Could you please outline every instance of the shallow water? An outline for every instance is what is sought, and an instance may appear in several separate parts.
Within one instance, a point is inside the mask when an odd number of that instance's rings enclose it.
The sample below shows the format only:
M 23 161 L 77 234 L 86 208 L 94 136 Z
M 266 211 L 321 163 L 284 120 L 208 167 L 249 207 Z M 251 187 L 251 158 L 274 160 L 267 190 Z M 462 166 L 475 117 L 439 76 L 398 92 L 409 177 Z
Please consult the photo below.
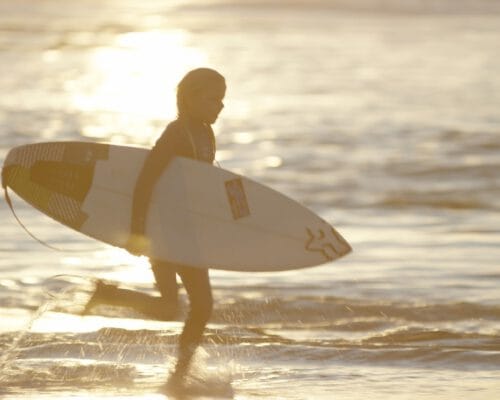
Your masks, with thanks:
M 387 0 L 385 9 L 360 10 L 368 1 L 353 2 L 346 11 L 344 2 L 284 3 L 184 1 L 84 0 L 74 4 L 52 0 L 0 1 L 0 159 L 11 147 L 28 142 L 73 139 L 150 145 L 175 113 L 174 85 L 192 66 L 209 65 L 221 70 L 228 82 L 227 104 L 216 126 L 219 164 L 261 181 L 301 201 L 330 222 L 351 242 L 355 252 L 338 262 L 307 270 L 271 274 L 212 272 L 216 308 L 195 368 L 207 391 L 194 397 L 217 398 L 230 384 L 237 399 L 386 399 L 491 399 L 500 392 L 500 216 L 500 77 L 500 15 L 492 2 L 426 2 L 417 10 Z M 18 226 L 4 202 L 0 208 L 2 241 L 0 245 L 0 366 L 0 394 L 5 398 L 85 398 L 164 399 L 157 391 L 175 360 L 175 344 L 183 324 L 146 321 L 126 310 L 100 309 L 101 316 L 77 317 L 96 277 L 119 281 L 133 288 L 152 292 L 152 276 L 146 261 L 86 238 L 46 218 L 14 197 L 16 212 L 34 234 L 65 251 L 57 252 L 41 247 Z

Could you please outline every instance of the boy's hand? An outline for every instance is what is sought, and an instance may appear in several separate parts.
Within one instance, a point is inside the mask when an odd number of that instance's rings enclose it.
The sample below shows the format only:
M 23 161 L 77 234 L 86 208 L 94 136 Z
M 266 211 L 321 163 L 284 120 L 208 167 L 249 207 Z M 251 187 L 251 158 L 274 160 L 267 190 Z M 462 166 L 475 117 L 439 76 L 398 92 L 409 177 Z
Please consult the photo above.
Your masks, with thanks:
M 137 256 L 144 255 L 149 253 L 150 247 L 150 240 L 145 236 L 141 234 L 131 234 L 125 246 L 126 250 L 132 254 Z

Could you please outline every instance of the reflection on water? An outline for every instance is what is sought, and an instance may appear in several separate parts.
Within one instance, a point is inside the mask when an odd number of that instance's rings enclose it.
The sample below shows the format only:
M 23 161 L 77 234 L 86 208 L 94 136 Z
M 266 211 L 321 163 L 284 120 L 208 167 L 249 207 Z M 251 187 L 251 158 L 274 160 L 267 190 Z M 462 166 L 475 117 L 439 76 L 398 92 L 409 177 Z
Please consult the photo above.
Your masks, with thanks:
M 137 32 L 119 35 L 110 46 L 93 50 L 89 56 L 89 77 L 84 77 L 82 87 L 75 91 L 74 105 L 84 111 L 107 111 L 125 113 L 136 113 L 151 118 L 164 118 L 167 111 L 175 110 L 175 88 L 180 76 L 192 67 L 205 63 L 205 58 L 202 52 L 186 47 L 183 32 Z
M 144 121 L 153 120 L 167 120 L 175 117 L 176 104 L 175 99 L 176 85 L 186 71 L 198 66 L 206 64 L 206 57 L 202 51 L 186 46 L 186 34 L 181 31 L 152 31 L 148 32 L 132 32 L 119 35 L 109 46 L 93 49 L 89 55 L 89 66 L 87 74 L 74 84 L 72 92 L 72 103 L 75 108 L 90 114 L 98 114 L 111 113 L 114 118 L 111 122 L 119 132 L 123 128 L 135 137 L 123 137 L 112 136 L 110 141 L 148 143 L 157 132 L 143 128 Z M 85 136 L 109 140 L 110 133 L 106 121 L 99 120 L 82 125 L 82 131 Z M 134 124 L 138 128 L 133 130 Z
M 215 129 L 221 166 L 266 183 L 312 208 L 341 231 L 354 247 L 354 253 L 342 261 L 312 269 L 274 274 L 241 274 L 212 271 L 216 308 L 204 344 L 210 358 L 200 363 L 202 369 L 230 369 L 238 399 L 331 399 L 388 398 L 491 399 L 499 392 L 499 295 L 500 121 L 498 111 L 500 100 L 500 18 L 496 13 L 444 15 L 443 10 L 477 10 L 486 2 L 439 1 L 440 12 L 408 13 L 399 1 L 396 13 L 341 12 L 327 0 L 285 2 L 188 0 L 184 1 L 86 0 L 74 2 L 24 0 L 19 2 L 0 1 L 0 157 L 14 145 L 41 140 L 98 140 L 149 145 L 175 115 L 175 84 L 188 69 L 202 65 L 214 66 L 228 78 L 227 104 Z M 59 226 L 14 197 L 14 206 L 25 224 L 39 237 L 61 248 L 82 251 L 57 253 L 39 246 L 18 227 L 5 206 L 1 207 L 0 280 L 0 353 L 16 342 L 20 353 L 2 373 L 1 397 L 22 399 L 32 391 L 37 398 L 116 398 L 156 398 L 155 390 L 165 379 L 182 324 L 177 322 L 162 324 L 137 319 L 127 310 L 102 309 L 103 316 L 76 317 L 76 297 L 89 295 L 94 277 L 121 281 L 136 289 L 153 292 L 151 272 L 145 259 L 136 258 Z M 46 303 L 48 293 L 61 297 L 29 327 L 33 312 Z M 410 8 L 427 6 L 431 2 L 411 2 Z

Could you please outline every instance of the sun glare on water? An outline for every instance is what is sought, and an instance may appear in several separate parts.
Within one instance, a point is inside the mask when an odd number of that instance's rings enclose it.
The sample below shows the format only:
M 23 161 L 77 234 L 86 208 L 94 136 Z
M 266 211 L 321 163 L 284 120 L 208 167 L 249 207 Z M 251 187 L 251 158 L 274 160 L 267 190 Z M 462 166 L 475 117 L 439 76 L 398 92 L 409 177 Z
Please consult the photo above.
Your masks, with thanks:
M 153 279 L 152 273 L 150 269 L 149 258 L 142 256 L 138 257 L 131 254 L 126 250 L 116 247 L 108 246 L 102 250 L 95 253 L 96 263 L 104 265 L 110 265 L 110 271 L 100 275 L 101 278 L 126 283 L 130 283 L 147 284 L 152 283 Z
M 86 113 L 108 114 L 113 115 L 112 125 L 115 130 L 129 126 L 131 119 L 148 120 L 160 119 L 167 120 L 176 115 L 175 92 L 177 83 L 188 70 L 206 64 L 207 58 L 203 52 L 187 44 L 187 35 L 184 31 L 175 30 L 171 31 L 154 31 L 132 32 L 117 35 L 113 43 L 107 46 L 97 47 L 90 53 L 87 73 L 73 93 L 73 103 L 76 109 Z M 92 136 L 100 136 L 104 137 L 108 134 L 97 122 L 94 126 L 87 126 L 85 132 Z M 144 133 L 134 131 L 134 135 L 144 135 Z

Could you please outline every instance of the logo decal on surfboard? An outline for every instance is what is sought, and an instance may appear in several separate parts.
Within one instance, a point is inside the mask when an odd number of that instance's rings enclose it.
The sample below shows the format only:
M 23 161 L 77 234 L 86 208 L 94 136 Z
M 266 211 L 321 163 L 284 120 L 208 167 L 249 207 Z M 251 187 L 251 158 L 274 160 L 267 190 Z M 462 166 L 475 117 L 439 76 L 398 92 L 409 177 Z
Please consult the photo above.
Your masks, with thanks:
M 228 199 L 231 209 L 234 220 L 239 219 L 250 215 L 250 212 L 247 199 L 244 188 L 243 183 L 241 178 L 236 178 L 225 182 L 225 186 Z
M 326 232 L 322 229 L 317 229 L 313 232 L 311 228 L 306 228 L 308 234 L 308 238 L 305 247 L 307 251 L 319 252 L 329 261 L 349 252 L 351 249 L 345 240 L 332 228 L 326 230 Z

